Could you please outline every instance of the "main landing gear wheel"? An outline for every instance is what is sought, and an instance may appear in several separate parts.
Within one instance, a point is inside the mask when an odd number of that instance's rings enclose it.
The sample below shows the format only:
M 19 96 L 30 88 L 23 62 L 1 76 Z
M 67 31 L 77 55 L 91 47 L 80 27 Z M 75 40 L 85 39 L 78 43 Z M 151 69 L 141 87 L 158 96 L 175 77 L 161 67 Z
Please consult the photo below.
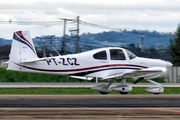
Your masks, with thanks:
M 161 93 L 154 93 L 154 95 L 159 95 Z
M 127 95 L 129 93 L 127 92 L 118 92 L 122 95 Z
M 100 94 L 105 95 L 109 94 L 107 93 L 109 92 L 104 92 L 100 91 Z

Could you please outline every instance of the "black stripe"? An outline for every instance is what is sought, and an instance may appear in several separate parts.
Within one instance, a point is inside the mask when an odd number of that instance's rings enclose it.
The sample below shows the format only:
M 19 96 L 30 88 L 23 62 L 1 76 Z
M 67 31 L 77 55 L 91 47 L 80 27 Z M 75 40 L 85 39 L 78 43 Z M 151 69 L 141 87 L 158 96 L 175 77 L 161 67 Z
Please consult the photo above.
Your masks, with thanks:
M 95 70 L 82 72 L 71 74 L 69 75 L 76 76 L 83 76 L 97 72 L 108 70 L 115 69 L 127 69 L 140 70 L 139 68 L 109 68 L 107 69 Z

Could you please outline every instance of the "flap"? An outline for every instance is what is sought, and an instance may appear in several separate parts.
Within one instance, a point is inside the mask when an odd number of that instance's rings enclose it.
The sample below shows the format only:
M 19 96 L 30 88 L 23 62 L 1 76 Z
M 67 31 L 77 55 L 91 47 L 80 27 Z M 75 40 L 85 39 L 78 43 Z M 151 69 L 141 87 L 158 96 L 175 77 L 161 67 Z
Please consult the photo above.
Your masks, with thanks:
M 94 77 L 89 77 L 77 76 L 71 76 L 69 77 L 76 78 L 86 80 L 92 80 L 93 78 Z

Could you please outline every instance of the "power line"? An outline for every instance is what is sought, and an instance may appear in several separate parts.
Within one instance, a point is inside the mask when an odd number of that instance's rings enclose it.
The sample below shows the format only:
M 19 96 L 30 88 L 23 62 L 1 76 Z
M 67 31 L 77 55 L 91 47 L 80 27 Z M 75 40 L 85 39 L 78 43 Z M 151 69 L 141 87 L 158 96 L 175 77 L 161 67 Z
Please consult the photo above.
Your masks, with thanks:
M 120 28 L 109 27 L 105 26 L 92 23 L 83 21 L 80 21 L 80 24 L 85 25 L 91 27 L 103 29 L 115 30 L 123 32 L 131 33 L 132 34 L 140 35 L 143 36 L 141 35 L 152 37 L 160 37 L 158 36 L 165 37 L 172 37 L 173 33 L 172 35 L 172 32 L 170 36 L 170 32 L 167 32 L 164 34 L 168 33 L 168 35 L 166 36 L 164 36 L 156 34 L 157 35 L 153 34 L 155 35 L 151 35 L 143 32 L 148 31 L 152 33 L 153 32 L 157 32 L 155 30 L 151 32 L 150 30 L 142 30 L 134 29 Z
M 90 27 L 102 28 L 102 29 L 110 29 L 110 30 L 123 30 L 122 28 L 113 28 L 113 27 L 107 27 L 108 26 L 98 25 L 99 24 L 89 23 L 90 22 L 80 21 L 80 24 L 82 24 L 82 25 L 90 26 Z M 126 30 L 124 29 L 124 30 Z
M 68 20 L 67 21 L 66 24 L 72 24 L 77 23 L 78 20 L 76 19 L 71 19 L 63 18 L 59 18 L 63 21 L 19 21 L 11 20 L 11 19 L 8 21 L 9 20 L 5 21 L 0 21 L 0 24 L 12 24 L 27 25 L 55 25 L 64 24 L 64 19 Z M 92 23 L 80 20 L 79 19 L 79 24 L 91 27 L 102 29 L 115 30 L 123 32 L 129 32 L 133 34 L 142 35 L 155 37 L 162 36 L 160 35 L 150 35 L 142 32 L 145 31 L 154 32 L 149 30 L 131 29 L 123 28 L 122 27 L 120 28 L 110 27 L 102 25 Z M 170 37 L 172 36 L 168 36 L 168 35 L 165 37 Z M 141 33 L 138 31 L 142 31 Z
M 0 21 L 0 24 L 12 24 L 25 25 L 48 25 L 46 24 L 51 25 L 56 25 L 63 24 L 63 21 L 14 21 L 11 20 L 7 21 Z
M 0 21 L 0 25 L 1 23 L 8 24 L 13 24 L 30 25 L 55 25 L 64 24 L 64 29 L 62 45 L 63 46 L 65 45 L 65 29 L 66 29 L 65 25 L 68 24 L 77 24 L 77 29 L 71 29 L 69 30 L 71 33 L 75 31 L 76 32 L 76 36 L 71 37 L 73 38 L 77 38 L 76 51 L 77 53 L 79 49 L 79 24 L 84 25 L 91 27 L 102 29 L 116 30 L 118 31 L 125 32 L 131 34 L 140 35 L 140 36 L 144 35 L 142 36 L 155 37 L 164 37 L 168 38 L 167 37 L 171 38 L 173 36 L 169 34 L 165 35 L 155 34 L 154 35 L 147 33 L 145 33 L 145 30 L 138 31 L 135 29 L 129 30 L 131 29 L 121 28 L 117 28 L 105 26 L 101 25 L 88 22 L 82 21 L 81 19 L 80 21 L 78 17 L 76 18 L 78 19 L 71 19 L 63 18 L 59 18 L 62 20 L 58 21 L 36 21 L 38 22 L 30 21 L 14 21 L 10 19 L 9 21 Z M 62 46 L 62 51 L 64 51 L 64 46 L 63 48 Z M 148 31 L 151 33 L 153 32 Z

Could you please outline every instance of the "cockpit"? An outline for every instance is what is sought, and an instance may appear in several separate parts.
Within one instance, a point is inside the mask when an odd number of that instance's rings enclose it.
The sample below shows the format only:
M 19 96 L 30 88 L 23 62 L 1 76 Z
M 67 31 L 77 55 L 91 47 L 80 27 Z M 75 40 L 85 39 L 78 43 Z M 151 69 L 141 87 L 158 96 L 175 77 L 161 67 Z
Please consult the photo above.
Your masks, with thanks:
M 121 49 L 117 49 L 113 48 L 115 49 L 110 49 L 107 51 L 108 50 L 103 50 L 98 52 L 93 55 L 93 58 L 99 60 L 107 60 L 108 58 L 108 54 L 107 56 L 108 52 L 110 57 L 109 59 L 112 60 L 126 60 L 127 59 L 125 54 L 124 52 L 126 52 L 128 56 L 127 57 L 129 57 L 130 60 L 136 58 L 137 56 L 133 53 L 128 50 L 124 49 L 125 50 Z

